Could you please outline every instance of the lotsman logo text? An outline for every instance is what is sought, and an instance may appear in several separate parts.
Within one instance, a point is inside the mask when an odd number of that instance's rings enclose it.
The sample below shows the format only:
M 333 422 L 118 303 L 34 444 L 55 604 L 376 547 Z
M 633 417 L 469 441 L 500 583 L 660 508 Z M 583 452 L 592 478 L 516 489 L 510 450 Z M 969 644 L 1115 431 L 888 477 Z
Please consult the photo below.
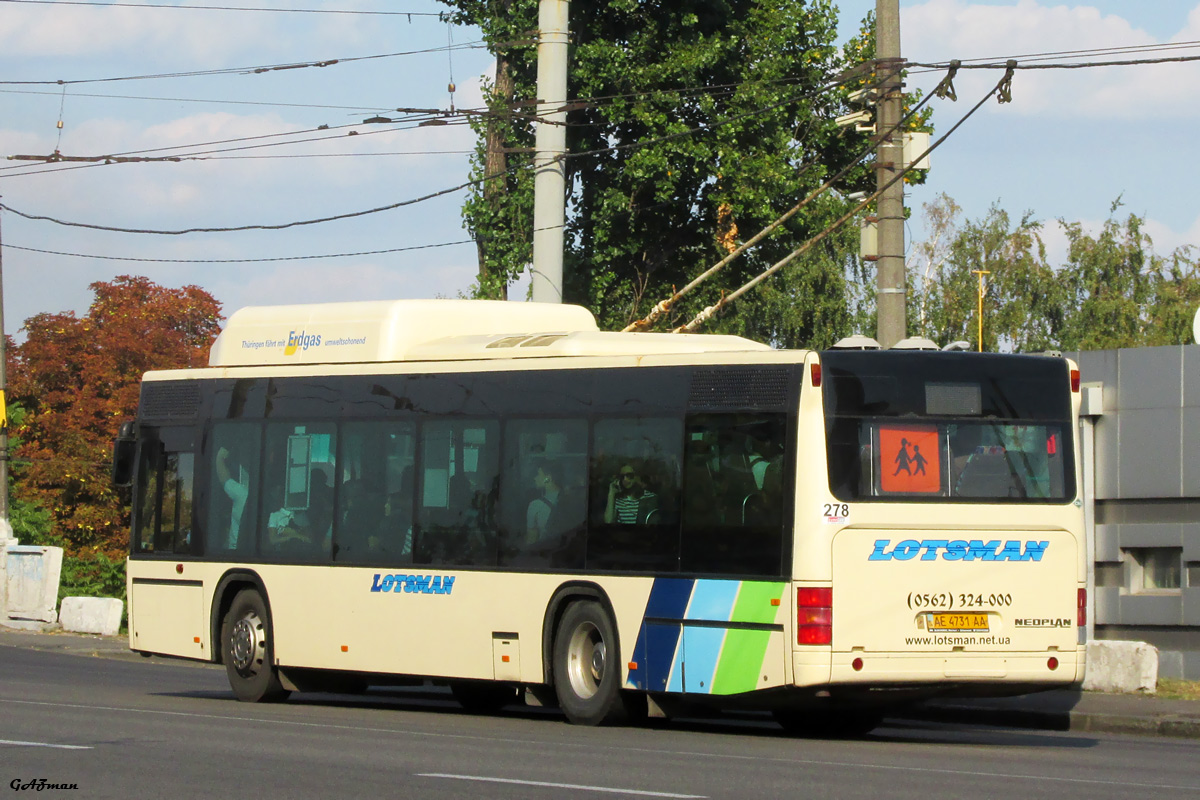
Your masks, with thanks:
M 1007 541 L 1002 544 L 998 539 L 985 542 L 978 540 L 904 540 L 893 546 L 890 540 L 875 540 L 874 549 L 867 560 L 876 561 L 909 561 L 919 556 L 922 561 L 946 560 L 951 561 L 1040 561 L 1049 544 L 1049 541 Z
M 311 347 L 317 347 L 321 345 L 321 335 L 307 335 L 304 330 L 297 332 L 293 330 L 289 332 L 284 352 L 285 355 L 293 355 L 298 351 L 305 351 Z
M 373 576 L 370 592 L 381 592 L 437 594 L 451 594 L 455 580 L 455 576 L 440 576 L 393 574 L 384 575 L 377 573 Z

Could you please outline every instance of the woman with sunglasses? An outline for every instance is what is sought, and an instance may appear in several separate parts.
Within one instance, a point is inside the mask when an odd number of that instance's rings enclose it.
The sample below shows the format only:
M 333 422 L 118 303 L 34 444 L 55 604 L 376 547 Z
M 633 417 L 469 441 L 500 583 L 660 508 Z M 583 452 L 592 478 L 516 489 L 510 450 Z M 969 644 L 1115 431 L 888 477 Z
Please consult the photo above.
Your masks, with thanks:
M 627 463 L 620 468 L 618 476 L 610 485 L 604 516 L 605 523 L 636 524 L 645 521 L 645 516 L 642 512 L 643 508 L 652 509 L 658 496 L 647 488 L 633 466 Z

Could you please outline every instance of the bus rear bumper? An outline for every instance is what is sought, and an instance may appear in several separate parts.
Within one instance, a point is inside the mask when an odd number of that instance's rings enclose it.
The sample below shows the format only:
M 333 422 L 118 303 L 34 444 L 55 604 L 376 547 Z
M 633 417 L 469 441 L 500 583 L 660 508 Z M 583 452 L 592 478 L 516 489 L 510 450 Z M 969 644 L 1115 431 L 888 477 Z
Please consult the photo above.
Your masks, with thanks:
M 1068 686 L 1078 684 L 1084 679 L 1085 648 L 1062 651 L 986 653 L 980 652 L 923 653 L 799 651 L 793 651 L 793 681 L 795 686 L 819 686 L 823 684 L 891 686 L 953 682 L 957 684 L 1002 684 L 1052 686 Z

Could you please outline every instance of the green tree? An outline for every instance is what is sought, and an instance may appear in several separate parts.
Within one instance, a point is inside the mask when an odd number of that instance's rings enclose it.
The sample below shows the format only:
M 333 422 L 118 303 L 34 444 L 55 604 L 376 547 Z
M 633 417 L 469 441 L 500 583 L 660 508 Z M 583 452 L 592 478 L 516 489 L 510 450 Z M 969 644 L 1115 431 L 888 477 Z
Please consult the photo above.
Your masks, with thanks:
M 18 459 L 10 459 L 8 472 L 9 492 L 9 519 L 15 537 L 24 544 L 41 545 L 56 545 L 60 543 L 51 535 L 51 515 L 47 509 L 35 502 L 23 499 L 17 487 L 22 483 L 28 464 Z M 19 404 L 10 404 L 7 408 L 9 439 L 8 446 L 10 453 L 19 451 L 22 444 L 18 431 L 23 428 L 27 414 Z M 10 351 L 15 345 L 10 337 L 7 342 L 7 347 Z
M 1064 321 L 1062 348 L 1072 350 L 1093 350 L 1143 346 L 1150 340 L 1150 318 L 1149 305 L 1155 296 L 1158 277 L 1162 275 L 1162 258 L 1154 254 L 1151 239 L 1143 230 L 1144 219 L 1131 214 L 1122 223 L 1114 217 L 1121 204 L 1119 199 L 1113 203 L 1110 214 L 1098 236 L 1089 235 L 1081 224 L 1060 221 L 1066 231 L 1069 243 L 1068 257 L 1064 272 L 1071 312 Z
M 1168 345 L 1189 344 L 1194 342 L 1193 321 L 1200 304 L 1200 260 L 1189 260 L 1194 249 L 1186 247 L 1176 250 L 1169 258 L 1160 260 L 1154 275 L 1155 281 L 1154 298 L 1150 305 L 1146 345 Z
M 633 0 L 572 5 L 569 94 L 579 100 L 568 114 L 568 211 L 564 298 L 591 308 L 605 328 L 619 328 L 640 317 L 786 211 L 869 146 L 866 135 L 834 125 L 834 117 L 847 111 L 847 93 L 870 79 L 869 72 L 830 88 L 830 83 L 852 63 L 834 44 L 838 10 L 830 0 L 684 0 L 670 4 Z M 464 206 L 464 218 L 481 251 L 477 296 L 493 297 L 528 268 L 531 255 L 532 176 L 528 168 L 534 137 L 527 104 L 535 97 L 535 53 L 527 34 L 536 28 L 537 0 L 442 0 L 455 9 L 455 20 L 478 25 L 497 58 L 497 76 L 486 92 L 492 116 L 477 123 L 481 136 L 474 177 L 508 173 L 479 185 Z M 738 301 L 738 313 L 721 315 L 708 329 L 739 333 L 787 346 L 830 344 L 850 328 L 849 287 L 857 241 L 853 226 L 781 271 L 763 288 Z M 786 255 L 852 207 L 841 195 L 827 193 L 672 309 L 670 324 L 680 324 Z M 860 166 L 836 186 L 842 194 L 874 188 L 870 166 Z M 851 53 L 863 53 L 861 40 Z
M 943 194 L 924 208 L 928 238 L 913 245 L 909 268 L 911 285 L 909 313 L 909 329 L 941 344 L 960 339 L 977 344 L 977 270 L 988 270 L 984 308 L 984 349 L 1024 352 L 1048 350 L 1088 350 L 1189 343 L 1192 339 L 1192 319 L 1200 300 L 1200 263 L 1192 259 L 1192 248 L 1181 248 L 1165 258 L 1156 254 L 1141 217 L 1130 215 L 1121 221 L 1115 217 L 1119 201 L 1097 235 L 1090 234 L 1081 223 L 1058 220 L 1066 232 L 1069 246 L 1066 263 L 1056 267 L 1049 264 L 1041 235 L 1042 225 L 1027 214 L 1017 222 L 995 204 L 982 219 L 961 221 L 961 210 L 952 199 Z
M 966 340 L 978 349 L 978 313 L 979 271 L 985 271 L 983 350 L 991 351 L 1038 352 L 1058 346 L 1065 294 L 1057 274 L 1047 261 L 1040 224 L 1027 214 L 1014 223 L 1008 213 L 995 204 L 981 220 L 960 221 L 961 208 L 945 194 L 924 207 L 929 237 L 914 245 L 909 267 L 913 288 L 909 310 L 909 330 L 941 344 Z

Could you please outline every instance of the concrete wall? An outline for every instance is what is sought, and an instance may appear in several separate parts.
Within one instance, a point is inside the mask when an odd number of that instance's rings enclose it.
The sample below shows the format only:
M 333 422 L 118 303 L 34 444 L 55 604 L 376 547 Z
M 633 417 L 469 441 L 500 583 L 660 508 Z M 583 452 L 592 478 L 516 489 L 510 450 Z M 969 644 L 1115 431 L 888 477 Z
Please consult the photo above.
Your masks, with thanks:
M 12 627 L 37 627 L 57 622 L 57 596 L 61 573 L 63 550 L 57 547 L 11 546 L 4 549 L 5 572 L 5 590 L 3 613 L 0 623 Z
M 1084 384 L 1101 383 L 1103 412 L 1095 424 L 1095 543 L 1096 547 L 1095 634 L 1098 640 L 1141 640 L 1158 647 L 1160 675 L 1200 680 L 1200 344 L 1087 352 L 1068 354 L 1079 363 Z M 1145 563 L 1151 563 L 1150 575 L 1160 575 L 1163 567 L 1177 576 L 1177 587 L 1148 587 Z

